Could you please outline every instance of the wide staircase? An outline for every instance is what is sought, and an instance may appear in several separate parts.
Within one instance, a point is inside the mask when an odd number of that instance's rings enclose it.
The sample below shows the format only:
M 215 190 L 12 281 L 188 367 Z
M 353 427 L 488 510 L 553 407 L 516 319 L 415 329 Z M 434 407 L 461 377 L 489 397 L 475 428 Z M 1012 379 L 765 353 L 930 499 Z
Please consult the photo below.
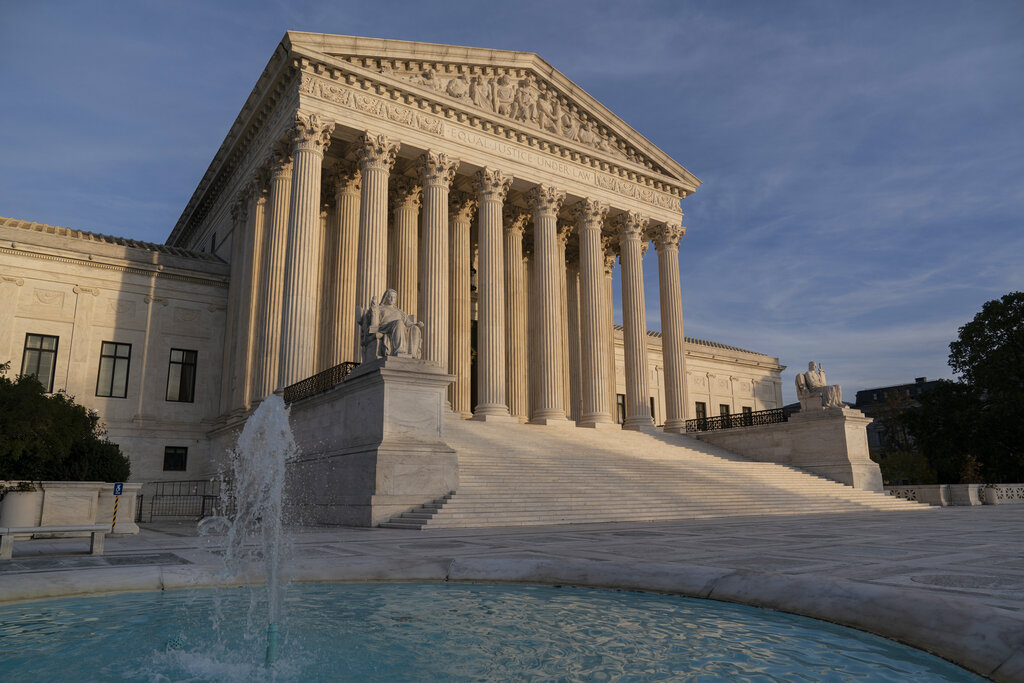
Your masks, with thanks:
M 863 491 L 786 466 L 753 461 L 685 435 L 461 421 L 453 419 L 446 422 L 446 441 L 459 453 L 459 489 L 440 500 L 394 518 L 380 526 L 405 529 L 463 528 L 696 519 L 718 517 L 862 512 L 873 510 L 928 510 L 929 506 L 878 493 Z

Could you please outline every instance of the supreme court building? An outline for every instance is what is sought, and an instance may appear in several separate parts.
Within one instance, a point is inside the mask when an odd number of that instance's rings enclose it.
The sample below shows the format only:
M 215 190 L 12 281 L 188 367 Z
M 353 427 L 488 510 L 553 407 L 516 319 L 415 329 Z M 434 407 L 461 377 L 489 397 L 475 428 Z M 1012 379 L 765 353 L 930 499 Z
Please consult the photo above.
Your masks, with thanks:
M 700 186 L 697 178 L 535 54 L 288 31 L 273 55 L 166 242 L 154 245 L 10 219 L 0 219 L 0 291 L 10 305 L 0 310 L 0 362 L 11 359 L 13 371 L 34 372 L 98 411 L 133 462 L 134 480 L 201 478 L 213 469 L 212 436 L 235 428 L 266 395 L 345 362 L 359 361 L 356 312 L 393 287 L 400 308 L 424 322 L 423 356 L 456 377 L 449 390 L 450 409 L 466 418 L 594 428 L 682 431 L 688 417 L 782 407 L 778 358 L 684 337 L 679 256 L 683 200 Z M 654 297 L 660 303 L 661 333 L 649 333 L 644 305 Z M 613 324 L 613 272 L 620 267 L 622 325 Z M 644 288 L 643 259 L 658 259 L 658 286 Z

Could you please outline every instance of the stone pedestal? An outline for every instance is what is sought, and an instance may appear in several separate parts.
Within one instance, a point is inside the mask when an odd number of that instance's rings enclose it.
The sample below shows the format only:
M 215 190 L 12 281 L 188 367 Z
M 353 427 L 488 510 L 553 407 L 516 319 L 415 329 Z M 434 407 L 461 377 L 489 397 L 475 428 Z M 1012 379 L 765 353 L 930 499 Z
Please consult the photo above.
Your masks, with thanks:
M 754 460 L 772 462 L 799 468 L 811 473 L 863 490 L 883 492 L 883 485 L 879 467 L 869 456 L 866 427 L 872 420 L 858 410 L 842 407 L 812 409 L 793 414 L 786 423 L 736 428 L 696 434 L 699 439 L 733 451 Z
M 356 526 L 375 526 L 394 516 L 440 498 L 456 489 L 458 478 L 457 454 L 444 441 L 445 394 L 453 378 L 438 365 L 420 360 L 392 357 L 360 365 L 347 379 L 332 390 L 294 403 L 291 407 L 291 426 L 302 455 L 289 468 L 288 497 L 293 520 L 307 524 L 338 524 Z

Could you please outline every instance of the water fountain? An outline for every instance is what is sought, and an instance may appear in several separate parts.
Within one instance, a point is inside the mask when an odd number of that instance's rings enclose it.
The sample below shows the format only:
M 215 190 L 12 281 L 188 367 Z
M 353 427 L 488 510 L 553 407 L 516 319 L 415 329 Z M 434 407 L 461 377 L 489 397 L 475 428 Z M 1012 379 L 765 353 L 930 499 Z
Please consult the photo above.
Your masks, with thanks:
M 261 560 L 265 579 L 267 639 L 265 663 L 269 666 L 276 661 L 281 610 L 286 583 L 282 564 L 288 549 L 288 538 L 283 534 L 282 511 L 287 461 L 298 452 L 288 421 L 288 411 L 281 396 L 271 394 L 265 399 L 247 421 L 229 460 L 230 472 L 222 489 L 222 504 L 225 509 L 233 509 L 226 533 L 225 571 L 228 576 L 251 573 L 253 562 Z M 256 622 L 256 599 L 250 602 L 249 624 Z

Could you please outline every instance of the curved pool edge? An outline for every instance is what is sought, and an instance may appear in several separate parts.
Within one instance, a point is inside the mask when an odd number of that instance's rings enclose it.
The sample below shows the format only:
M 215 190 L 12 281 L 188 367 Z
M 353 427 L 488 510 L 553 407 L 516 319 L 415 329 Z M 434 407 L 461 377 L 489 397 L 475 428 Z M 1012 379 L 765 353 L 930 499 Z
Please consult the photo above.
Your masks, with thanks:
M 673 564 L 519 558 L 441 558 L 401 563 L 377 558 L 346 558 L 344 562 L 317 560 L 298 560 L 289 569 L 293 581 L 303 583 L 341 581 L 442 581 L 553 584 L 657 592 L 736 603 L 804 616 L 866 631 L 934 654 L 992 680 L 1014 683 L 1024 682 L 1024 614 L 993 607 L 981 612 L 975 604 L 920 589 L 887 586 L 809 576 Z M 198 588 L 263 582 L 258 573 L 224 582 L 220 567 L 197 565 L 162 566 L 84 569 L 4 576 L 0 582 L 0 603 L 117 593 Z

